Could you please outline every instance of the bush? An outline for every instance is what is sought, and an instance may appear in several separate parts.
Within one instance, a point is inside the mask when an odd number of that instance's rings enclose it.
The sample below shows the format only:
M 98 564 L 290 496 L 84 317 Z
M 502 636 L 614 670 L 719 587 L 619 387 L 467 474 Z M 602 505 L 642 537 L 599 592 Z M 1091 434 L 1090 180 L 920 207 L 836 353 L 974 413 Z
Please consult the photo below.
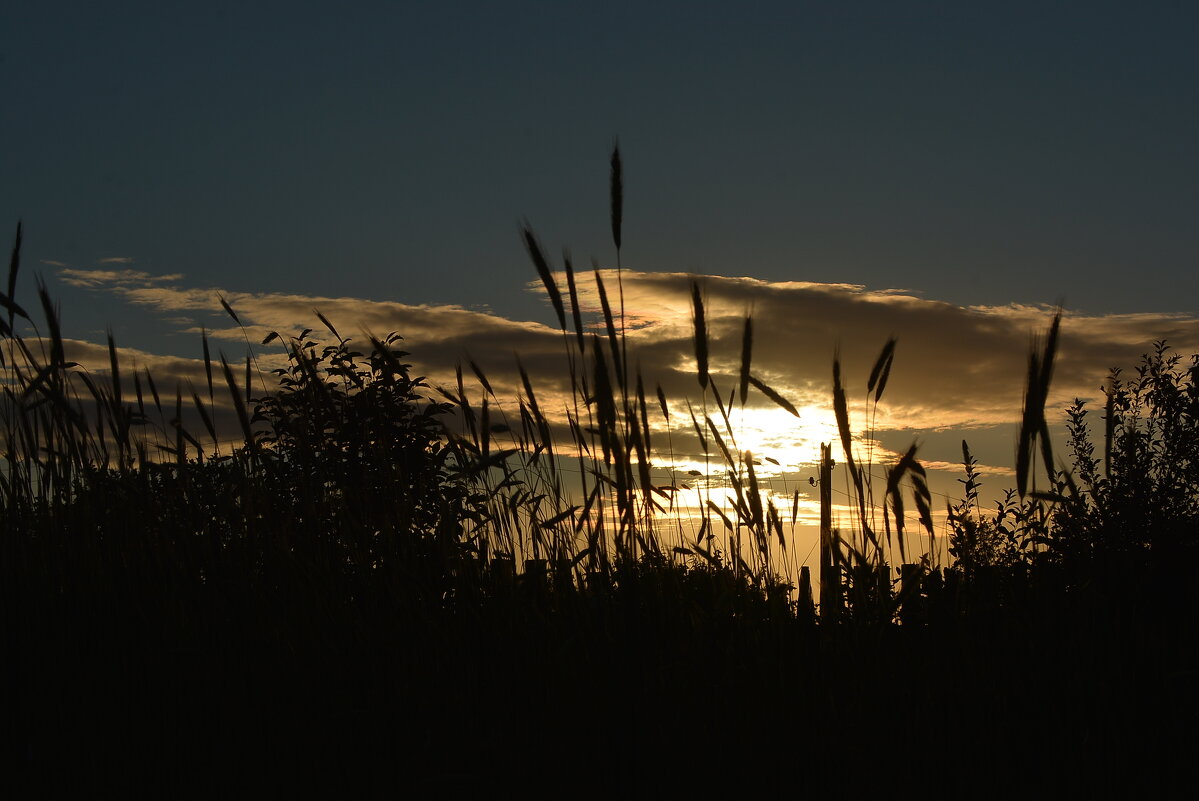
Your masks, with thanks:
M 1191 357 L 1189 366 L 1161 340 L 1143 358 L 1132 380 L 1122 380 L 1118 370 L 1112 370 L 1106 390 L 1102 455 L 1096 455 L 1084 402 L 1077 399 L 1067 414 L 1073 474 L 1061 476 L 1057 484 L 1065 498 L 1052 515 L 1050 550 L 1063 560 L 1106 558 L 1140 559 L 1151 553 L 1179 556 L 1192 553 L 1199 539 L 1199 406 L 1199 354 Z
M 373 339 L 369 354 L 354 350 L 349 340 L 338 337 L 336 344 L 321 346 L 305 332 L 289 344 L 289 366 L 275 370 L 280 389 L 258 400 L 251 422 L 267 428 L 255 434 L 254 446 L 275 478 L 286 478 L 278 487 L 301 505 L 322 504 L 359 520 L 362 528 L 395 536 L 458 540 L 475 501 L 464 455 L 449 435 L 443 419 L 453 407 L 423 397 L 424 378 L 411 376 L 410 365 L 402 361 L 408 354 L 395 346 L 402 339 L 395 333 L 382 340 Z

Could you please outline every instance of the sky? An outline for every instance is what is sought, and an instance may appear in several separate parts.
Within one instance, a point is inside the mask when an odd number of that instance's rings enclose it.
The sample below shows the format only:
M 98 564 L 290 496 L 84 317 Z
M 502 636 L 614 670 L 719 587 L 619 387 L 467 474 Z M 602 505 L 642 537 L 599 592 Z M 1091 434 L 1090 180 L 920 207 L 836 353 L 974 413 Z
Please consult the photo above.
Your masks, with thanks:
M 1109 366 L 1131 367 L 1155 338 L 1199 351 L 1198 103 L 1199 53 L 1193 46 L 1199 11 L 1184 3 L 701 3 L 72 3 L 7 5 L 0 16 L 0 231 L 25 225 L 20 300 L 31 301 L 37 272 L 61 304 L 65 330 L 80 355 L 95 354 L 107 328 L 138 362 L 195 378 L 201 325 L 239 359 L 246 347 L 215 299 L 219 291 L 233 303 L 252 337 L 313 326 L 316 307 L 347 332 L 399 330 L 427 374 L 443 378 L 466 353 L 514 389 L 511 354 L 518 351 L 548 389 L 561 377 L 560 336 L 518 232 L 528 220 L 557 266 L 565 246 L 582 272 L 616 266 L 609 221 L 609 153 L 619 137 L 626 178 L 622 262 L 626 297 L 644 370 L 681 396 L 689 351 L 689 282 L 700 277 L 731 372 L 742 318 L 752 312 L 758 333 L 755 368 L 815 422 L 800 434 L 761 411 L 757 449 L 824 436 L 831 358 L 836 349 L 859 387 L 887 336 L 900 343 L 876 442 L 895 453 L 917 438 L 929 463 L 953 464 L 965 436 L 1001 482 L 1008 481 L 1028 347 L 1059 302 L 1067 309 L 1054 403 L 1095 396 Z

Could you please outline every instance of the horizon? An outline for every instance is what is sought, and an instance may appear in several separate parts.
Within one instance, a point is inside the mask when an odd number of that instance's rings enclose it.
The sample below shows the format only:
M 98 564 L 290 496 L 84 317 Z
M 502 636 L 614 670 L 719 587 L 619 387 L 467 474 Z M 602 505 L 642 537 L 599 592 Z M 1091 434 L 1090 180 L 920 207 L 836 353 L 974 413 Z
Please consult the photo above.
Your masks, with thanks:
M 650 397 L 661 388 L 669 404 L 670 420 L 660 417 L 654 400 L 650 427 L 655 436 L 654 475 L 692 489 L 676 494 L 677 504 L 660 524 L 697 528 L 708 498 L 731 502 L 730 478 L 710 442 L 706 457 L 686 412 L 698 394 L 690 297 L 692 280 L 702 288 L 711 343 L 711 376 L 724 392 L 736 386 L 746 314 L 754 323 L 753 373 L 797 408 L 798 418 L 757 390 L 730 409 L 736 452 L 753 454 L 764 493 L 792 523 L 795 550 L 779 560 L 810 564 L 818 541 L 819 493 L 809 482 L 817 476 L 820 442 L 841 453 L 829 379 L 833 357 L 842 360 L 856 460 L 869 465 L 876 481 L 915 442 L 917 459 L 927 471 L 940 552 L 946 545 L 946 506 L 962 501 L 962 441 L 968 441 L 981 479 L 983 507 L 989 509 L 1015 484 L 1015 452 L 1029 346 L 1047 327 L 1055 309 L 1023 306 L 963 308 L 898 291 L 871 291 L 862 286 L 625 271 L 600 270 L 607 284 L 624 295 L 630 358 L 644 376 Z M 180 338 L 177 346 L 146 351 L 116 344 L 127 393 L 134 393 L 132 373 L 147 369 L 163 391 L 202 392 L 207 378 L 201 340 L 206 337 L 214 359 L 229 357 L 235 366 L 251 352 L 257 380 L 287 360 L 279 346 L 305 328 L 318 340 L 333 341 L 321 314 L 346 339 L 365 345 L 367 336 L 401 332 L 408 360 L 428 381 L 425 397 L 438 401 L 440 387 L 454 388 L 456 369 L 465 373 L 467 397 L 482 400 L 479 372 L 489 378 L 497 420 L 513 414 L 525 392 L 516 368 L 525 367 L 557 439 L 571 442 L 566 423 L 570 393 L 562 330 L 554 323 L 506 319 L 488 310 L 269 293 L 259 294 L 188 286 L 184 275 L 155 276 L 116 262 L 93 270 L 62 268 L 58 281 L 91 292 L 116 307 L 136 307 Z M 1165 330 L 1180 357 L 1199 350 L 1199 319 L 1178 315 L 1083 315 L 1066 311 L 1047 413 L 1058 460 L 1065 464 L 1065 407 L 1076 397 L 1102 408 L 1102 388 L 1109 366 L 1133 367 Z M 66 338 L 66 357 L 103 382 L 111 374 L 107 343 Z M 882 403 L 873 407 L 866 391 L 866 375 L 888 337 L 896 338 L 895 359 Z M 602 316 L 592 270 L 575 273 L 583 324 L 603 338 Z M 233 449 L 241 438 L 236 415 L 223 391 L 209 399 L 220 440 Z M 848 488 L 832 489 L 834 519 L 851 528 L 855 512 Z M 529 279 L 524 288 L 551 308 L 540 281 Z M 275 332 L 282 340 L 259 344 Z M 708 471 L 710 456 L 722 469 Z M 564 288 L 565 273 L 552 273 Z

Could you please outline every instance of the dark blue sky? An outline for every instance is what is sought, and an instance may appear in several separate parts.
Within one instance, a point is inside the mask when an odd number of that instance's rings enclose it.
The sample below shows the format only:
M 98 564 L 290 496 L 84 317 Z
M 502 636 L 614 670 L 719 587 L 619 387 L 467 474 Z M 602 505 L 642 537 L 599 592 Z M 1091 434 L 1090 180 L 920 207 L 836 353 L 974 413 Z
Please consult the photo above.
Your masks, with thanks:
M 607 214 L 607 157 L 613 136 L 620 135 L 626 170 L 625 261 L 634 268 L 904 287 L 959 304 L 1065 302 L 1086 312 L 1199 312 L 1199 193 L 1198 16 L 1183 3 L 757 3 L 517 3 L 241 4 L 9 4 L 0 19 L 0 231 L 25 220 L 27 266 L 49 259 L 85 268 L 104 258 L 127 257 L 151 273 L 186 273 L 189 286 L 491 306 L 503 314 L 550 319 L 521 285 L 535 277 L 517 237 L 517 221 L 527 216 L 549 248 L 570 245 L 579 263 L 613 261 Z M 124 312 L 99 306 L 82 289 L 57 288 L 71 322 L 95 326 Z M 125 344 L 144 344 L 145 331 L 129 330 Z

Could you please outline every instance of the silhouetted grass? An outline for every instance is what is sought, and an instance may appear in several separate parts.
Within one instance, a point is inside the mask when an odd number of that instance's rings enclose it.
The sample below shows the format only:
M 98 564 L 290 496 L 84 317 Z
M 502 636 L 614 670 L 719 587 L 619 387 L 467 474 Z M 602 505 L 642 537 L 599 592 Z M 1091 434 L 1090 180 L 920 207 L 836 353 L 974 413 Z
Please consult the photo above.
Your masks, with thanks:
M 578 786 L 671 787 L 727 781 L 788 792 L 885 790 L 901 775 L 960 794 L 1009 782 L 1069 792 L 1110 788 L 1115 761 L 1180 757 L 1195 741 L 1184 716 L 1195 711 L 1194 565 L 1199 478 L 1199 395 L 1194 376 L 1160 345 L 1131 385 L 1112 380 L 1106 408 L 1103 470 L 1094 456 L 1081 403 L 1071 410 L 1073 470 L 1054 462 L 1045 411 L 1061 314 L 1031 361 L 1017 454 L 1018 487 L 992 516 L 981 512 L 973 458 L 964 442 L 965 498 L 949 512 L 952 565 L 936 564 L 930 494 L 915 445 L 876 477 L 872 457 L 856 453 L 839 357 L 833 357 L 832 400 L 855 519 L 845 530 L 832 527 L 833 446 L 822 446 L 819 604 L 810 568 L 793 555 L 795 511 L 788 525 L 738 440 L 733 404 L 746 405 L 751 389 L 798 417 L 794 405 L 753 373 L 753 320 L 744 321 L 739 370 L 731 382 L 712 371 L 703 287 L 691 286 L 698 396 L 672 402 L 659 386 L 651 396 L 628 345 L 622 302 L 613 310 L 601 270 L 594 271 L 601 320 L 586 326 L 572 262 L 564 257 L 565 294 L 530 226 L 520 233 L 562 331 L 572 392 L 564 428 L 549 417 L 522 365 L 520 397 L 501 399 L 476 363 L 448 389 L 414 378 L 397 334 L 354 344 L 321 315 L 331 340 L 271 333 L 261 345 L 283 346 L 287 366 L 264 375 L 251 349 L 243 371 L 201 337 L 206 387 L 160 387 L 148 370 L 124 376 L 111 335 L 106 382 L 66 359 L 58 313 L 44 285 L 36 288 L 43 329 L 21 334 L 36 319 L 16 301 L 22 232 L 18 227 L 3 304 L 3 579 L 12 775 L 35 786 L 118 784 L 179 794 L 232 786 L 249 795 L 327 786 L 334 790 L 452 789 L 457 782 L 520 788 L 555 777 Z M 705 483 L 696 527 L 657 525 L 680 515 L 681 483 L 650 421 L 654 405 L 665 421 L 683 404 L 711 468 L 727 472 L 731 494 L 719 499 Z M 885 342 L 866 385 L 871 435 L 898 346 Z M 618 152 L 612 154 L 612 233 L 619 254 L 624 186 Z M 909 552 L 907 497 L 930 548 Z M 233 416 L 240 441 L 223 441 L 217 413 Z M 1143 776 L 1141 789 L 1169 786 L 1172 774 Z M 1044 760 L 1055 766 L 1052 776 L 1018 764 Z M 1038 445 L 1043 489 L 1034 481 Z

